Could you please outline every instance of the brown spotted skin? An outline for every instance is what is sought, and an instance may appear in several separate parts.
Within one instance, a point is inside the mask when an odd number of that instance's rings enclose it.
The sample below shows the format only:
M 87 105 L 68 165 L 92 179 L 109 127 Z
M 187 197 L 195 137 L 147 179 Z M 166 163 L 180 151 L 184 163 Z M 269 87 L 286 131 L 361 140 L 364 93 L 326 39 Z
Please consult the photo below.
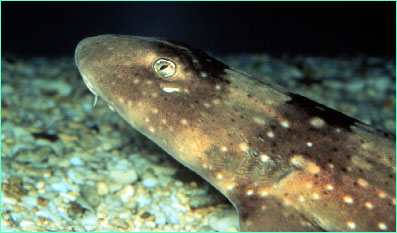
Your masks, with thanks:
M 374 129 L 356 120 L 301 96 L 291 93 L 276 85 L 259 81 L 240 71 L 233 69 L 202 52 L 180 43 L 156 38 L 109 35 L 103 35 L 84 39 L 77 47 L 75 56 L 76 62 L 86 84 L 93 93 L 101 97 L 132 126 L 152 140 L 183 164 L 198 173 L 219 190 L 235 205 L 240 218 L 241 231 L 395 231 L 396 208 L 395 189 L 395 136 Z M 171 78 L 165 78 L 153 71 L 153 62 L 159 58 L 165 58 L 175 62 L 177 73 Z

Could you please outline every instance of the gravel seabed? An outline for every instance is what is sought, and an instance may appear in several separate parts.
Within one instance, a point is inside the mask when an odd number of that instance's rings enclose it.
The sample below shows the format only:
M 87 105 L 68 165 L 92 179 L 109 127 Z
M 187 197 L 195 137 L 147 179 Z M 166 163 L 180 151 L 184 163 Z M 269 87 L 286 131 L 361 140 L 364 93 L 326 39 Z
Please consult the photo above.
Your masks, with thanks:
M 99 100 L 97 106 L 93 108 L 94 97 L 85 86 L 79 75 L 71 57 L 53 59 L 46 58 L 20 59 L 6 55 L 2 58 L 1 77 L 1 195 L 1 231 L 237 231 L 238 219 L 233 207 L 224 197 L 198 176 L 178 163 L 154 144 L 132 128 L 115 113 L 110 111 L 104 102 Z M 396 110 L 395 95 L 395 58 L 381 58 L 361 56 L 351 57 L 323 57 L 293 56 L 272 57 L 266 54 L 239 54 L 241 55 L 217 57 L 227 64 L 245 71 L 262 79 L 278 83 L 292 91 L 303 95 L 381 129 L 395 134 L 395 114 Z

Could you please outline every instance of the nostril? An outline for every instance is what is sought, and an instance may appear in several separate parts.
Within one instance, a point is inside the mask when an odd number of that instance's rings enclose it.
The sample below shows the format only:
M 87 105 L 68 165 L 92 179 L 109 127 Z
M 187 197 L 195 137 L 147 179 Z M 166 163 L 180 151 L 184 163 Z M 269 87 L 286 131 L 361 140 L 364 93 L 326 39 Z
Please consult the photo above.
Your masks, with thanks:
M 89 90 L 96 96 L 97 96 L 99 95 L 95 92 L 93 87 L 91 83 L 88 79 L 84 74 L 81 74 L 83 78 L 83 80 Z

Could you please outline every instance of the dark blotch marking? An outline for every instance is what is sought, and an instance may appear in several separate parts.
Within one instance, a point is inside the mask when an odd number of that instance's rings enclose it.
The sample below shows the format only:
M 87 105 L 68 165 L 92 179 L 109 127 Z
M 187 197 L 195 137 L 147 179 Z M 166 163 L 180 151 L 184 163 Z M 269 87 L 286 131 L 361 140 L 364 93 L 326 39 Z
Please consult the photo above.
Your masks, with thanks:
M 159 48 L 164 47 L 174 50 L 174 54 L 182 55 L 189 64 L 191 68 L 197 75 L 197 77 L 201 77 L 199 74 L 204 71 L 207 75 L 205 79 L 214 84 L 221 83 L 225 83 L 229 85 L 230 81 L 224 78 L 225 74 L 225 69 L 229 69 L 229 66 L 226 65 L 219 61 L 214 58 L 210 57 L 207 53 L 178 41 L 165 40 L 172 43 L 186 48 L 190 50 L 190 54 L 184 55 L 188 52 L 176 47 L 171 47 L 165 44 L 159 43 L 158 46 Z M 193 55 L 199 62 L 200 67 L 196 68 L 195 64 L 193 62 Z
M 288 95 L 292 99 L 286 102 L 286 103 L 290 105 L 294 108 L 300 111 L 304 111 L 307 115 L 313 117 L 317 116 L 321 118 L 329 125 L 345 129 L 351 131 L 350 127 L 359 121 L 346 115 L 335 110 L 325 106 L 300 95 L 289 92 Z

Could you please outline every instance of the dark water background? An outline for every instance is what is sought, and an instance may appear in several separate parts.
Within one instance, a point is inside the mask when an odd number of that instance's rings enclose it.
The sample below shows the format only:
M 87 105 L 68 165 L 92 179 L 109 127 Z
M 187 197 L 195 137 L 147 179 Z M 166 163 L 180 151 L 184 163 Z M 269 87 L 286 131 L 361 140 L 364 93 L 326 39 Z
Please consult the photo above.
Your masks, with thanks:
M 224 54 L 249 53 L 269 53 L 273 55 L 286 54 L 294 55 L 300 54 L 334 56 L 343 54 L 352 55 L 363 54 L 375 56 L 395 56 L 396 47 L 396 2 L 390 2 L 121 2 L 112 3 L 106 2 L 78 2 L 2 2 L 2 52 L 19 54 L 25 56 L 53 56 L 72 55 L 76 44 L 84 37 L 107 33 L 162 37 L 187 43 L 203 50 Z

